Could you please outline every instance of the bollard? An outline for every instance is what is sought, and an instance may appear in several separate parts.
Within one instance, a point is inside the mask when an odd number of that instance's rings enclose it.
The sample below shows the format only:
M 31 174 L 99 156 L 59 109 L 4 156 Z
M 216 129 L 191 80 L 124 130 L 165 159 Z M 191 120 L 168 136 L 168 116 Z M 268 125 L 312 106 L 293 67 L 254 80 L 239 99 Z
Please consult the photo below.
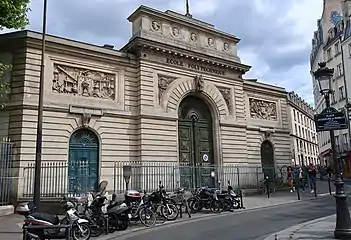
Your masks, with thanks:
M 267 197 L 270 198 L 270 185 L 268 176 L 266 176 L 266 180 L 267 192 Z
M 240 190 L 240 209 L 245 209 L 243 202 L 243 193 L 241 189 Z
M 331 187 L 331 183 L 330 176 L 328 176 L 328 184 L 329 194 L 332 195 Z
M 300 181 L 298 178 L 296 181 L 296 191 L 298 200 L 301 200 L 300 194 L 299 190 L 300 192 L 299 188 L 300 190 Z

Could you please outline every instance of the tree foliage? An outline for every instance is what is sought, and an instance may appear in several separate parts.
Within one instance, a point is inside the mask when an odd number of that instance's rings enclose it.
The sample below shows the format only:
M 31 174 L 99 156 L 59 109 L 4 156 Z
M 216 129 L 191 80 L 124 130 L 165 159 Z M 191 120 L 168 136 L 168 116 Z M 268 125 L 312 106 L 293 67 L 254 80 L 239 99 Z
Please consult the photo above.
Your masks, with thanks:
M 10 95 L 10 87 L 9 83 L 0 83 L 0 109 L 4 108 L 9 99 Z M 11 65 L 7 64 L 0 63 L 0 80 L 3 78 L 7 71 L 11 69 L 12 67 Z
M 30 0 L 0 0 L 0 30 L 4 28 L 13 29 L 21 29 L 25 27 L 29 22 L 27 16 L 28 11 L 30 10 L 28 7 Z

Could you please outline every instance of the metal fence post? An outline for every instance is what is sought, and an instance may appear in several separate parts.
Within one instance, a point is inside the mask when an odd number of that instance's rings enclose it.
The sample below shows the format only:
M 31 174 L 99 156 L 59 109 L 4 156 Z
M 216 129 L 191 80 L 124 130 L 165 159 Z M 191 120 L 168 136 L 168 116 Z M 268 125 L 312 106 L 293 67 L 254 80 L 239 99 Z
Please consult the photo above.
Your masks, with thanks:
M 114 165 L 114 179 L 113 177 L 114 181 L 114 193 L 116 193 L 116 183 L 117 185 L 116 179 L 116 175 L 117 175 L 116 171 L 118 171 L 116 169 L 117 165 L 116 167 L 117 163 L 115 160 Z
M 240 172 L 239 167 L 237 167 L 237 171 L 238 181 L 238 189 L 241 189 L 240 184 Z

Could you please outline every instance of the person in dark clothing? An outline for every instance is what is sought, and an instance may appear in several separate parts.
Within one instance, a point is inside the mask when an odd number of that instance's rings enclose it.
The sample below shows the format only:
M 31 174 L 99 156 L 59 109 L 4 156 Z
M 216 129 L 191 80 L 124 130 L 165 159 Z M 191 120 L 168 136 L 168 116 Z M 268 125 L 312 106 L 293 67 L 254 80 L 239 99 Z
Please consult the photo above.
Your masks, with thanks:
M 308 168 L 308 180 L 311 191 L 311 193 L 314 193 L 315 186 L 316 182 L 316 178 L 317 172 L 315 166 L 311 163 Z
M 332 170 L 330 166 L 329 165 L 326 169 L 326 173 L 327 173 L 329 178 L 331 178 L 332 174 Z

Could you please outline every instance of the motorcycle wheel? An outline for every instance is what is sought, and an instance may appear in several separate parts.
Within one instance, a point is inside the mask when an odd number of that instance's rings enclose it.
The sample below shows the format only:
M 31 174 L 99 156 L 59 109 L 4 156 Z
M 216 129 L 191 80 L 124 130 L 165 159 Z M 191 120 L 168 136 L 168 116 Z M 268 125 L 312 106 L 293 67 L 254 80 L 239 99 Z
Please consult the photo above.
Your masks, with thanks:
M 139 214 L 139 218 L 141 222 L 144 226 L 149 227 L 154 226 L 156 224 L 156 220 L 157 218 L 156 213 L 151 210 L 151 209 L 145 207 L 141 209 L 140 208 Z
M 223 205 L 223 211 L 230 211 L 232 207 L 232 201 L 229 199 L 225 199 L 223 202 L 224 207 Z
M 233 205 L 232 205 L 234 209 L 239 209 L 240 207 L 240 202 L 235 200 L 234 199 Z
M 91 230 L 89 225 L 84 223 L 83 224 L 79 224 L 79 226 L 77 225 L 73 226 L 72 231 L 72 235 L 74 240 L 89 240 L 91 236 Z
M 94 237 L 98 237 L 103 233 L 104 233 L 106 226 L 106 220 L 101 216 L 97 217 L 93 217 L 93 219 L 94 223 L 90 223 L 91 232 L 91 236 Z
M 220 213 L 224 210 L 224 206 L 223 201 L 219 200 L 212 200 L 210 204 L 210 208 L 211 212 L 216 213 Z
M 118 219 L 116 215 L 112 214 L 108 214 L 108 222 L 109 220 L 108 231 L 110 233 L 112 233 L 118 230 Z
M 119 222 L 117 227 L 118 231 L 123 231 L 127 229 L 129 225 L 129 220 L 127 216 L 123 215 L 119 216 L 118 217 Z
M 162 216 L 168 220 L 168 221 L 172 221 L 177 219 L 179 210 L 178 209 L 176 205 L 172 204 L 168 204 L 168 207 L 163 205 L 161 207 L 161 212 Z
M 202 201 L 194 200 L 191 205 L 189 205 L 190 208 L 193 213 L 195 213 L 200 212 L 203 208 L 203 206 L 201 202 Z

